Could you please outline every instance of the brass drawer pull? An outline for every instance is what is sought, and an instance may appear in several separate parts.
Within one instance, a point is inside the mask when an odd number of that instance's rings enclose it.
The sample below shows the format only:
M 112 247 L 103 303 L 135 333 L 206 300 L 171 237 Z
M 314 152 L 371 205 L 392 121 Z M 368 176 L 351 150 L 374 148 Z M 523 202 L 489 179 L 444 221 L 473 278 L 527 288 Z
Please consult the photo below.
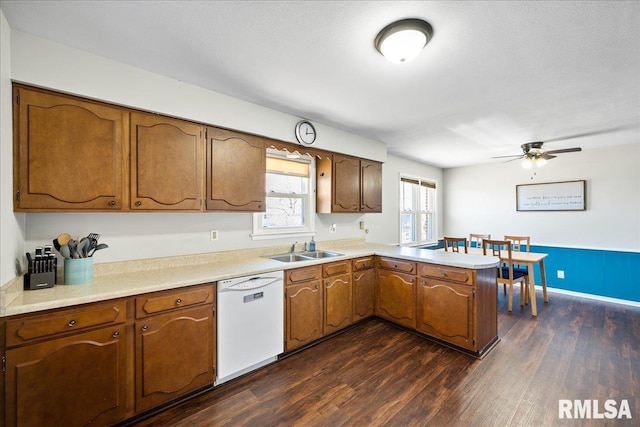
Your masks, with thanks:
M 75 326 L 77 324 L 76 320 L 71 320 L 68 322 L 68 326 L 71 327 Z
M 120 332 L 119 331 L 115 331 L 112 335 L 113 338 L 118 338 L 120 334 Z
M 141 331 L 146 331 L 150 328 L 149 327 L 146 323 L 145 325 L 143 325 L 141 329 L 143 330 Z
M 142 202 L 140 201 L 136 201 L 135 204 L 137 206 L 141 206 L 142 204 Z
M 175 302 L 176 305 L 181 305 L 182 303 L 182 299 L 177 299 Z

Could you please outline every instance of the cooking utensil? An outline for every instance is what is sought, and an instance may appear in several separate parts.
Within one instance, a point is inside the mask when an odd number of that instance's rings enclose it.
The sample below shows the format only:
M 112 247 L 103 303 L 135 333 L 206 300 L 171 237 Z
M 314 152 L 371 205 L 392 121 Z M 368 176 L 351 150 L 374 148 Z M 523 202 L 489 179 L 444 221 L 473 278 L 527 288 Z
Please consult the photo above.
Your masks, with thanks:
M 103 249 L 108 248 L 108 245 L 104 243 L 100 243 L 102 244 L 98 244 L 88 256 L 91 257 L 92 257 L 96 250 L 97 251 Z
M 61 245 L 59 251 L 62 256 L 66 259 L 70 259 L 72 258 L 70 249 L 68 245 Z
M 67 244 L 70 254 L 70 259 L 74 259 L 77 258 L 77 241 L 71 238 Z
M 68 233 L 61 233 L 57 238 L 58 244 L 61 246 L 66 245 L 68 244 L 71 239 L 72 241 L 71 235 Z M 55 245 L 55 240 L 54 243 Z
M 86 258 L 88 255 L 88 249 L 91 244 L 91 241 L 87 238 L 81 238 L 79 242 L 76 249 L 78 257 L 79 258 Z

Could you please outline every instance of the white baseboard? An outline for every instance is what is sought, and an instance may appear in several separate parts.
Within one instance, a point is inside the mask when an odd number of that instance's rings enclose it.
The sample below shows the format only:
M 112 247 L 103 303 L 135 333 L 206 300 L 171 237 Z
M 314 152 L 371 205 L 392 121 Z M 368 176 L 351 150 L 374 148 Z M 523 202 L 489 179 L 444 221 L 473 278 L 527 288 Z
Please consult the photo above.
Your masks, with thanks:
M 555 288 L 547 286 L 548 292 L 568 295 L 582 298 L 595 300 L 625 305 L 636 307 L 640 307 L 640 302 L 608 297 L 585 293 Z M 540 285 L 536 285 L 536 290 L 542 290 L 542 287 Z

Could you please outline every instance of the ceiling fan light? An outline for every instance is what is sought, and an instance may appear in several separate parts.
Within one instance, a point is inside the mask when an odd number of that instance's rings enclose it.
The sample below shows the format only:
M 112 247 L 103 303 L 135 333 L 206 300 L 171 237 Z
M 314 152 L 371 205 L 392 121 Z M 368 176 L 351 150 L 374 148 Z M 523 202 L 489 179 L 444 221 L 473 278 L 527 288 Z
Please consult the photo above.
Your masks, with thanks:
M 522 161 L 521 165 L 523 169 L 531 169 L 533 166 L 533 162 L 531 158 L 527 157 Z
M 534 162 L 535 162 L 536 167 L 540 167 L 544 166 L 547 162 L 547 160 L 543 158 L 538 156 L 539 157 L 536 157 Z
M 405 19 L 391 24 L 380 31 L 375 40 L 375 47 L 381 54 L 391 62 L 396 63 L 400 63 L 409 62 L 419 55 L 421 51 L 431 38 L 433 33 L 432 26 L 425 21 L 418 19 Z

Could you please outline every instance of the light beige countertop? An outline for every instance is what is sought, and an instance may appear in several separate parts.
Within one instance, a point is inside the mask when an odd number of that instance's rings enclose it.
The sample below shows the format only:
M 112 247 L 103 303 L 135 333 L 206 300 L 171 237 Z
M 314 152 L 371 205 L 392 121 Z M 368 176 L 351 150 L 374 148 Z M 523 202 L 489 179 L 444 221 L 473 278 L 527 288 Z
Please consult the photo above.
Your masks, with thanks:
M 94 265 L 94 281 L 88 284 L 76 285 L 59 284 L 51 288 L 29 291 L 22 290 L 22 276 L 0 288 L 0 317 L 34 312 L 126 297 L 146 293 L 183 287 L 243 276 L 302 267 L 364 256 L 377 255 L 463 268 L 476 269 L 490 268 L 498 265 L 498 258 L 478 255 L 470 255 L 360 242 L 354 244 L 353 240 L 318 243 L 318 249 L 334 251 L 344 255 L 323 259 L 285 263 L 269 259 L 268 255 L 288 252 L 286 247 L 243 250 L 155 259 L 98 264 Z

